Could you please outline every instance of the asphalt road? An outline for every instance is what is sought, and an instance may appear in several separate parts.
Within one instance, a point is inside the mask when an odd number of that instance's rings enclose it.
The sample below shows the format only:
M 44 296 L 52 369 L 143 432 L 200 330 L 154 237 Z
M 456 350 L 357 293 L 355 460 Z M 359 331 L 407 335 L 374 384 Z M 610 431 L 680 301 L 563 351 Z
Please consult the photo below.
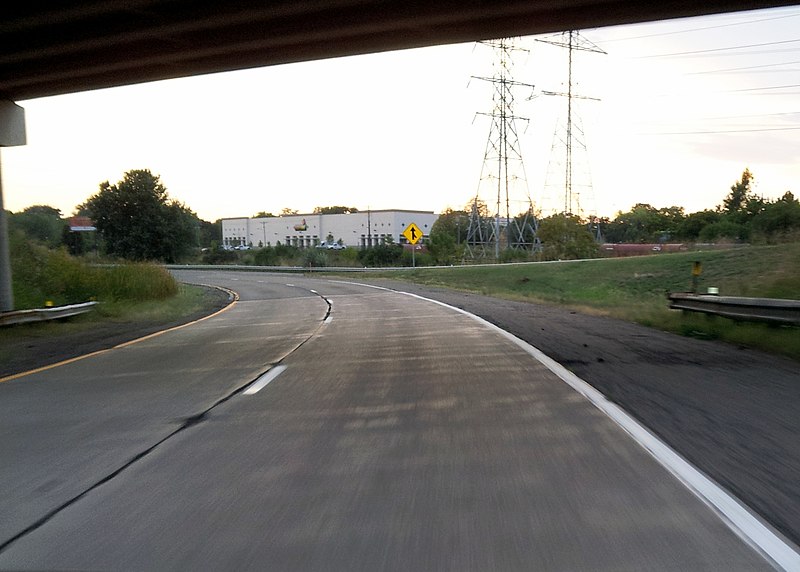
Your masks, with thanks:
M 740 539 L 704 504 L 601 412 L 518 345 L 465 315 L 417 298 L 361 286 L 275 275 L 213 272 L 202 279 L 238 290 L 242 299 L 226 312 L 194 325 L 86 359 L 0 384 L 0 515 L 0 569 L 31 569 L 518 570 L 770 570 L 767 562 Z
M 495 299 L 489 297 L 384 280 L 373 283 L 423 295 L 471 312 L 522 338 L 576 374 L 635 417 L 678 452 L 745 503 L 796 544 L 800 544 L 800 366 L 794 361 L 723 343 L 678 336 L 618 320 L 572 312 L 559 307 Z

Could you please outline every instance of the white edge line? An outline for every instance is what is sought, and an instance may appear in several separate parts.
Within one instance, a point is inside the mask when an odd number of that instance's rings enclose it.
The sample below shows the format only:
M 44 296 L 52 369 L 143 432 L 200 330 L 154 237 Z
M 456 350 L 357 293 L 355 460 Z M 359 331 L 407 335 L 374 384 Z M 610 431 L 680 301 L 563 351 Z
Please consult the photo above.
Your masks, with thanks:
M 341 281 L 344 283 L 394 292 L 437 304 L 467 316 L 496 331 L 528 353 L 599 409 L 624 430 L 653 457 L 701 500 L 714 509 L 724 523 L 743 540 L 757 551 L 771 563 L 787 571 L 800 570 L 800 553 L 774 531 L 740 501 L 726 491 L 615 404 L 608 401 L 604 395 L 576 375 L 532 345 L 475 314 L 439 301 L 415 294 L 373 285 Z
M 269 371 L 262 375 L 247 388 L 244 392 L 245 395 L 252 395 L 258 392 L 276 378 L 284 371 L 288 368 L 284 365 L 279 365 L 270 369 Z

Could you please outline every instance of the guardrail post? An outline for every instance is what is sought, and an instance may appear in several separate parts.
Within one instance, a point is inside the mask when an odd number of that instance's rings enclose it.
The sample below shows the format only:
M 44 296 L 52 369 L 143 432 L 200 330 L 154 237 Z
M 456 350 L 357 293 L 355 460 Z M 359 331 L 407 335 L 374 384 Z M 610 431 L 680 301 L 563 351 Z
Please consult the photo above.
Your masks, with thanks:
M 698 290 L 699 277 L 702 272 L 702 263 L 699 261 L 694 261 L 692 271 L 692 292 L 697 294 Z

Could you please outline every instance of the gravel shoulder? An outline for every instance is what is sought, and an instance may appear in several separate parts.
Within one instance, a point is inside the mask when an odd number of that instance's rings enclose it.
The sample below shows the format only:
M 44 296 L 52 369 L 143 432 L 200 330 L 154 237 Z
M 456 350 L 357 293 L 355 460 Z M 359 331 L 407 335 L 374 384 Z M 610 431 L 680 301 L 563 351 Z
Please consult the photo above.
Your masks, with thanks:
M 677 336 L 614 319 L 581 314 L 559 307 L 512 301 L 388 280 L 361 279 L 356 280 L 422 295 L 474 313 L 530 343 L 578 375 L 639 420 L 684 457 L 740 499 L 796 545 L 800 542 L 800 363 L 723 343 Z M 44 338 L 28 335 L 16 339 L 0 365 L 0 377 L 107 348 L 167 328 L 187 323 L 217 311 L 228 303 L 227 296 L 209 288 L 207 307 L 202 311 L 168 323 L 143 322 L 105 323 L 85 331 Z

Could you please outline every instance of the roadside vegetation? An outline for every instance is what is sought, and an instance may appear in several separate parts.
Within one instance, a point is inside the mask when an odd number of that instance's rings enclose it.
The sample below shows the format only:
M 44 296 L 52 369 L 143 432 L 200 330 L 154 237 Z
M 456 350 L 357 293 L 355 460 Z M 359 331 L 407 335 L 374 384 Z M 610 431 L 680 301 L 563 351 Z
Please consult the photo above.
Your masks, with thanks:
M 627 245 L 627 251 L 647 252 L 647 246 L 692 249 L 697 244 L 736 245 L 747 244 L 775 244 L 800 240 L 800 201 L 788 190 L 779 199 L 769 200 L 754 194 L 754 176 L 746 168 L 716 208 L 688 214 L 680 206 L 658 207 L 640 203 L 612 218 L 584 218 L 568 212 L 539 218 L 536 238 L 530 227 L 520 239 L 527 248 L 507 248 L 502 238 L 499 260 L 494 260 L 494 251 L 487 257 L 473 258 L 475 237 L 470 238 L 470 225 L 480 225 L 483 236 L 489 236 L 496 221 L 487 204 L 474 200 L 463 210 L 445 209 L 413 256 L 408 248 L 390 242 L 369 248 L 302 249 L 286 244 L 230 244 L 222 248 L 222 221 L 203 222 L 189 207 L 171 199 L 159 176 L 145 169 L 127 171 L 118 183 L 102 182 L 97 192 L 75 208 L 74 215 L 83 216 L 90 226 L 74 231 L 59 210 L 40 204 L 9 215 L 10 227 L 51 248 L 65 247 L 71 254 L 108 261 L 128 260 L 189 264 L 321 267 L 373 267 L 428 266 L 483 262 L 511 262 L 586 259 L 619 254 L 624 249 L 604 249 L 603 244 Z M 315 207 L 314 213 L 331 214 L 358 212 L 354 206 Z M 298 214 L 296 210 L 284 208 L 278 216 Z M 531 213 L 521 213 L 515 219 L 530 220 Z M 255 217 L 277 216 L 264 210 Z
M 800 357 L 800 337 L 796 328 L 775 328 L 677 312 L 667 309 L 666 292 L 690 290 L 692 262 L 701 261 L 704 269 L 698 288 L 717 287 L 722 295 L 800 299 L 800 203 L 790 191 L 772 202 L 753 193 L 753 176 L 746 168 L 717 208 L 687 215 L 681 207 L 656 208 L 642 203 L 614 218 L 587 221 L 566 212 L 539 220 L 538 237 L 542 247 L 535 253 L 512 249 L 502 250 L 499 262 L 521 262 L 509 265 L 465 266 L 431 269 L 423 267 L 458 265 L 463 262 L 469 224 L 468 212 L 448 209 L 440 215 L 423 247 L 414 254 L 415 271 L 398 270 L 387 276 L 508 298 L 566 305 L 579 310 L 611 316 L 686 335 L 719 339 Z M 288 245 L 240 245 L 237 250 L 221 249 L 221 222 L 202 222 L 189 208 L 170 199 L 158 176 L 147 170 L 128 171 L 117 184 L 101 183 L 98 191 L 74 211 L 96 226 L 96 231 L 73 230 L 57 209 L 39 204 L 9 215 L 15 307 L 20 309 L 98 300 L 101 304 L 95 316 L 112 318 L 142 312 L 146 303 L 152 312 L 187 311 L 200 298 L 177 284 L 159 264 L 165 262 L 233 265 L 319 267 L 411 267 L 412 252 L 392 242 L 369 248 L 301 249 Z M 607 253 L 602 242 L 621 243 L 655 255 L 600 260 Z M 356 212 L 355 207 L 317 207 L 316 213 Z M 472 204 L 488 226 L 493 220 L 486 205 Z M 671 254 L 665 246 L 680 240 L 683 253 Z M 280 214 L 296 214 L 290 208 Z M 526 264 L 554 260 L 549 264 Z M 263 212 L 255 216 L 274 216 Z
M 64 249 L 50 249 L 27 239 L 20 233 L 14 232 L 11 237 L 11 258 L 14 296 L 16 309 L 37 308 L 79 303 L 94 300 L 101 302 L 101 312 L 108 312 L 121 305 L 170 299 L 178 293 L 178 284 L 163 267 L 150 264 L 133 262 L 103 266 L 89 264 L 85 261 L 71 255 Z
M 689 249 L 696 245 L 778 244 L 800 240 L 800 201 L 788 190 L 777 200 L 768 200 L 753 191 L 755 176 L 746 168 L 716 208 L 688 214 L 681 206 L 658 207 L 643 203 L 635 204 L 630 210 L 618 212 L 614 218 L 583 217 L 570 213 L 559 213 L 539 218 L 537 236 L 540 243 L 538 251 L 527 253 L 522 249 L 501 250 L 499 262 L 586 259 L 609 255 L 601 244 L 650 245 L 658 247 L 669 243 Z M 427 246 L 428 257 L 423 257 L 419 266 L 429 263 L 440 265 L 458 264 L 470 258 L 466 254 L 471 239 L 469 233 L 470 225 L 481 225 L 483 236 L 491 236 L 494 219 L 487 205 L 479 201 L 474 201 L 461 210 L 446 209 L 433 226 Z M 528 236 L 525 242 L 531 242 L 534 237 Z M 492 257 L 482 262 L 495 262 Z
M 107 321 L 147 323 L 151 322 L 168 323 L 202 311 L 209 306 L 208 292 L 198 287 L 180 285 L 163 266 L 141 262 L 125 262 L 114 264 L 98 265 L 69 254 L 64 248 L 52 249 L 39 242 L 31 240 L 18 230 L 11 234 L 11 260 L 15 308 L 20 310 L 98 301 L 92 312 L 72 318 L 66 323 L 37 323 L 0 330 L 0 341 L 6 336 L 19 335 L 22 328 L 26 335 L 44 336 L 50 333 L 80 330 L 98 322 Z
M 777 245 L 756 246 L 718 251 L 705 251 L 624 258 L 521 264 L 403 270 L 384 274 L 380 276 L 433 286 L 438 286 L 509 299 L 562 305 L 582 312 L 613 317 L 676 333 L 708 339 L 719 339 L 800 359 L 800 329 L 736 322 L 724 318 L 682 313 L 668 308 L 667 293 L 692 291 L 692 270 L 695 260 L 702 263 L 697 291 L 706 292 L 708 287 L 719 288 L 720 295 L 800 299 L 800 242 Z
M 99 266 L 69 254 L 64 248 L 52 249 L 16 230 L 11 235 L 11 260 L 15 306 L 19 310 L 94 301 L 99 302 L 91 312 L 56 322 L 39 322 L 0 328 L 0 363 L 7 365 L 54 337 L 61 341 L 65 335 L 74 342 L 87 336 L 93 339 L 97 337 L 96 331 L 111 333 L 119 331 L 135 331 L 139 328 L 185 321 L 187 317 L 199 315 L 219 303 L 207 289 L 191 286 L 181 285 L 161 266 L 138 262 Z

